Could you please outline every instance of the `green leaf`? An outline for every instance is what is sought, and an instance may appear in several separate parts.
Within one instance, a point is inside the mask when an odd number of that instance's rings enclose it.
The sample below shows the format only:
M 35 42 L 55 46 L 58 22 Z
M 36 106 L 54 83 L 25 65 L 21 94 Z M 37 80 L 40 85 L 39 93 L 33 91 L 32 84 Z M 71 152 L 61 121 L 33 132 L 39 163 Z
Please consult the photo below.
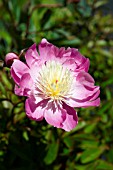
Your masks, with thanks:
M 67 46 L 74 46 L 72 45 L 76 46 L 81 44 L 81 40 L 78 38 L 73 38 L 75 39 L 63 40 L 59 43 L 61 43 Z
M 110 77 L 110 78 L 102 83 L 102 87 L 105 87 L 111 84 L 113 84 L 113 77 Z
M 90 149 L 98 147 L 99 142 L 94 140 L 83 140 L 80 146 L 81 146 L 82 149 L 87 149 L 85 148 Z
M 29 139 L 27 131 L 24 131 L 23 134 L 23 138 L 27 141 L 29 141 Z
M 11 90 L 12 89 L 12 85 L 10 81 L 8 79 L 5 73 L 3 73 L 0 75 L 3 83 L 7 88 Z
M 98 55 L 100 52 L 100 55 L 102 55 L 106 57 L 112 58 L 112 53 L 110 51 L 103 49 L 98 49 L 97 51 Z M 96 51 L 96 50 L 95 49 L 95 51 Z
M 113 164 L 111 164 L 107 162 L 102 160 L 98 160 L 97 162 L 97 166 L 96 166 L 95 170 L 113 170 Z
M 82 122 L 78 122 L 77 127 L 76 125 L 75 131 L 78 131 L 85 127 L 87 125 L 85 121 L 80 121 Z
M 109 88 L 107 88 L 105 89 L 106 93 L 106 96 L 107 100 L 111 100 L 112 96 L 111 92 Z
M 44 161 L 46 164 L 50 164 L 54 162 L 53 161 L 56 159 L 58 152 L 59 146 L 59 142 L 57 141 L 58 142 L 54 142 L 49 145 L 48 151 L 46 156 L 45 157 Z
M 113 163 L 113 148 L 111 148 L 108 152 L 107 157 L 110 162 Z
M 82 153 L 81 160 L 82 163 L 87 163 L 96 159 L 103 153 L 106 148 L 105 146 L 102 146 L 94 148 L 90 149 L 87 149 Z
M 97 8 L 104 5 L 109 1 L 106 0 L 100 0 L 102 1 L 98 1 L 94 3 L 94 7 Z
M 97 123 L 93 123 L 92 121 L 92 124 L 87 125 L 85 129 L 84 130 L 85 133 L 91 133 L 96 127 Z
M 78 9 L 83 16 L 85 17 L 89 17 L 91 14 L 91 8 L 86 2 L 86 0 L 80 0 L 79 4 L 79 8 Z M 84 13 L 84 11 L 85 11 L 85 12 Z
M 76 164 L 76 169 L 74 170 L 88 170 L 87 167 L 87 165 L 84 165 Z
M 112 100 L 111 102 L 104 103 L 100 110 L 99 109 L 98 115 L 100 115 L 107 111 L 110 107 L 111 109 L 112 104 Z
M 65 137 L 67 138 L 63 138 L 65 139 L 63 140 L 67 147 L 69 148 L 73 146 L 73 141 L 71 137 Z
M 52 11 L 49 9 L 47 9 L 47 10 L 44 14 L 41 20 L 41 27 L 43 30 L 43 28 L 49 20 L 52 14 Z
M 96 43 L 96 45 L 100 46 L 104 46 L 107 45 L 107 41 L 103 40 L 98 40 Z
M 77 128 L 75 128 L 71 131 L 67 133 L 64 133 L 63 137 L 65 138 L 65 137 L 69 136 L 75 132 L 81 130 L 82 129 L 87 125 L 85 121 L 79 121 L 76 127 Z M 82 135 L 81 133 L 80 136 Z
M 2 91 L 2 94 L 6 96 L 6 90 L 2 83 L 0 81 L 0 94 Z

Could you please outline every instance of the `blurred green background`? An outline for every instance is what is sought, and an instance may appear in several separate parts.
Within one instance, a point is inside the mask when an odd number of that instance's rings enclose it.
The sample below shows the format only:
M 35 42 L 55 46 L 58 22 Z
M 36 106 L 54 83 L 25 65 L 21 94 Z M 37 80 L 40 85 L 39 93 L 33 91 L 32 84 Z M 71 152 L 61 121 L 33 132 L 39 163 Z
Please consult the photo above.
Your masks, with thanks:
M 24 0 L 0 0 L 0 170 L 70 170 L 113 170 L 113 17 L 109 10 L 106 0 Z M 16 96 L 13 91 L 14 87 L 14 83 L 10 75 L 10 69 L 1 67 L 5 56 L 7 52 L 15 52 L 19 54 L 21 50 L 30 46 L 35 42 L 38 44 L 44 36 L 52 43 L 58 46 L 73 47 L 78 48 L 81 53 L 90 59 L 90 73 L 94 78 L 96 82 L 101 88 L 101 105 L 97 108 L 92 107 L 83 109 L 84 108 L 77 109 L 79 118 L 79 122 L 76 128 L 70 132 L 66 132 L 60 129 L 55 128 L 47 124 L 44 120 L 41 122 L 30 121 L 25 114 L 24 107 L 25 98 Z

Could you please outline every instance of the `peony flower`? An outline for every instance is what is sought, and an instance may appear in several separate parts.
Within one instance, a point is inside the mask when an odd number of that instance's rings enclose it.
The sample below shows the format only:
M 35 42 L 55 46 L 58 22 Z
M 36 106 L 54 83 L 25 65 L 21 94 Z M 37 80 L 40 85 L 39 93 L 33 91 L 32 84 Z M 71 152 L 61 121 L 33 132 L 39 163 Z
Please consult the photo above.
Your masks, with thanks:
M 66 131 L 70 131 L 76 126 L 78 122 L 77 113 L 74 108 L 81 107 L 95 106 L 99 106 L 100 100 L 98 97 L 100 92 L 99 87 L 94 85 L 94 80 L 88 72 L 89 66 L 89 60 L 80 54 L 78 50 L 74 48 L 69 48 L 65 49 L 64 47 L 58 48 L 50 43 L 46 39 L 42 39 L 41 43 L 40 43 L 38 48 L 39 52 L 37 52 L 36 48 L 36 44 L 33 44 L 27 51 L 25 56 L 26 62 L 25 64 L 19 60 L 15 59 L 11 67 L 11 75 L 15 82 L 16 83 L 15 88 L 15 93 L 20 96 L 26 96 L 27 98 L 25 103 L 25 107 L 26 113 L 29 118 L 40 122 L 43 118 L 50 124 L 58 128 L 62 128 Z

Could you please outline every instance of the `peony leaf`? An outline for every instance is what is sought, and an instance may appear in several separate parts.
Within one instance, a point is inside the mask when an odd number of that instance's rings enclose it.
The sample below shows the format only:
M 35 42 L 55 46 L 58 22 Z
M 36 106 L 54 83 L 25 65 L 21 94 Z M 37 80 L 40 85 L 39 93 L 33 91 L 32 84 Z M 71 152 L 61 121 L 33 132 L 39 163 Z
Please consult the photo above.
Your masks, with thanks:
M 44 161 L 46 164 L 50 164 L 56 159 L 58 152 L 59 147 L 59 143 L 58 142 L 54 142 L 50 144 L 49 147 L 47 154 L 45 157 Z
M 86 149 L 83 153 L 81 157 L 81 162 L 83 163 L 87 163 L 96 159 L 103 153 L 106 148 L 105 146 L 101 146 L 99 147 L 98 147 L 90 149 Z

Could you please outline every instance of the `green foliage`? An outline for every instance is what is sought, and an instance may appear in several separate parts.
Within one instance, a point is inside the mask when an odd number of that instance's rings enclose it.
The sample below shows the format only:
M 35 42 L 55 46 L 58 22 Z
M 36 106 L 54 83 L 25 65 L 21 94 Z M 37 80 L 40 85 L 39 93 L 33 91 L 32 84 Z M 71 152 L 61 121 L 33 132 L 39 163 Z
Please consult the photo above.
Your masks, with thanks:
M 113 30 L 113 16 L 109 13 L 105 15 L 102 10 L 106 8 L 106 0 L 82 0 L 78 3 L 73 1 L 59 0 L 34 0 L 30 1 L 26 0 L 0 0 L 0 79 L 0 170 L 36 170 L 40 169 L 49 170 L 113 170 L 113 109 Z M 38 44 L 43 37 L 47 38 L 52 43 L 56 44 L 57 46 L 74 47 L 79 49 L 83 55 L 89 58 L 91 62 L 90 67 L 90 72 L 97 82 L 95 83 L 101 87 L 101 103 L 100 107 L 96 108 L 93 107 L 77 109 L 79 118 L 78 126 L 70 132 L 65 132 L 61 129 L 57 129 L 48 125 L 45 121 L 37 122 L 29 120 L 25 114 L 24 107 L 25 98 L 16 96 L 14 93 L 14 83 L 10 76 L 10 71 L 8 68 L 2 67 L 2 63 L 7 52 L 16 52 L 19 54 L 21 50 L 30 46 L 34 41 Z

